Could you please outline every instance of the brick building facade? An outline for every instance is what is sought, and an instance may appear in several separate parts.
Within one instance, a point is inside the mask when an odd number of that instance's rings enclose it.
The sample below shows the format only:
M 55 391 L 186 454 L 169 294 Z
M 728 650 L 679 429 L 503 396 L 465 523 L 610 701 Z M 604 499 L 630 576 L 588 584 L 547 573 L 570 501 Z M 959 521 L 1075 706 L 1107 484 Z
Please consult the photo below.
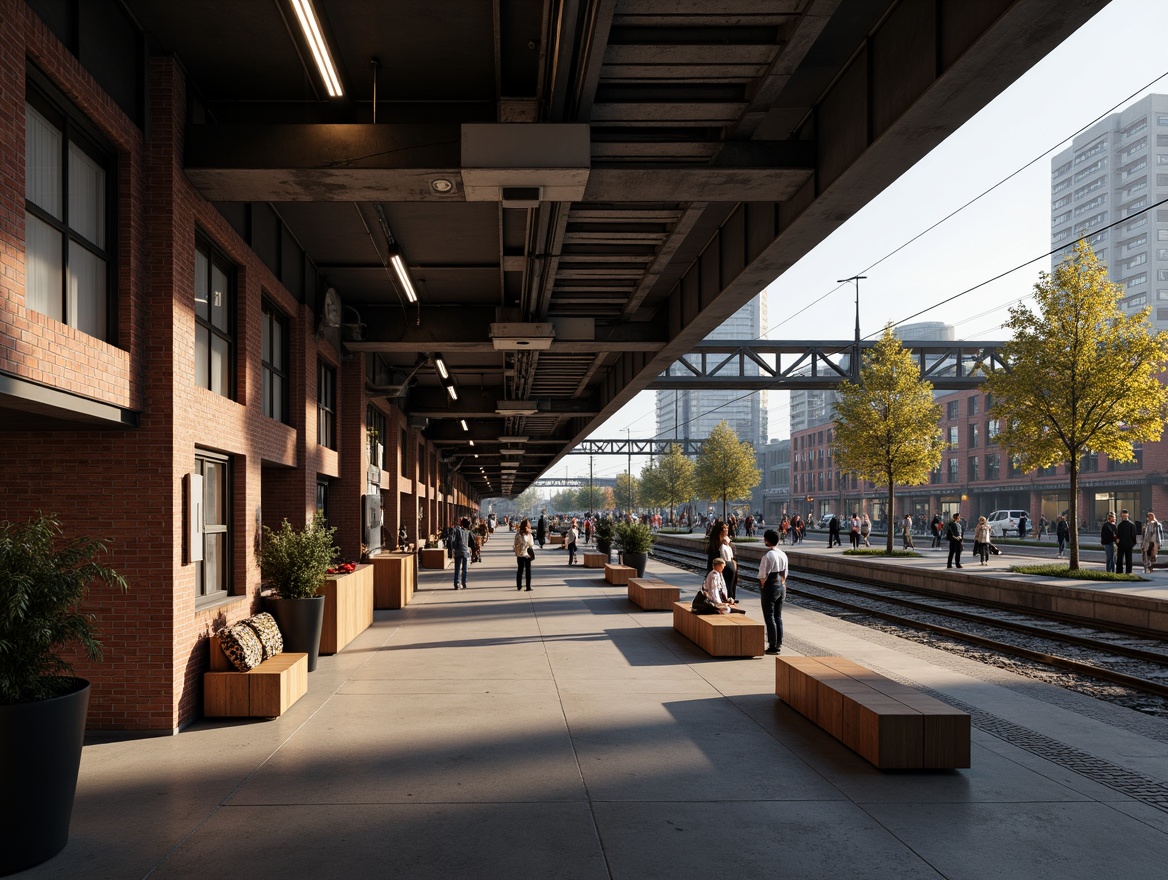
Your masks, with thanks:
M 990 402 L 982 391 L 964 391 L 938 395 L 936 401 L 942 408 L 940 424 L 947 446 L 927 485 L 896 487 L 896 517 L 909 513 L 918 519 L 940 514 L 946 518 L 959 510 L 970 522 L 997 509 L 1022 509 L 1030 513 L 1035 524 L 1042 515 L 1051 523 L 1069 507 L 1069 478 L 1065 464 L 1022 474 L 995 440 L 998 425 L 987 414 Z M 1128 508 L 1140 522 L 1146 510 L 1168 511 L 1168 444 L 1162 441 L 1137 447 L 1134 463 L 1109 461 L 1106 455 L 1087 455 L 1080 466 L 1078 514 L 1081 528 L 1092 529 L 1101 523 L 1107 511 Z M 832 451 L 835 423 L 830 421 L 792 434 L 791 464 L 793 509 L 804 515 L 810 510 L 817 521 L 823 513 L 867 512 L 877 522 L 885 516 L 886 489 L 839 472 L 834 464 Z
M 85 607 L 96 615 L 107 659 L 96 667 L 78 662 L 77 672 L 93 681 L 89 726 L 170 733 L 199 715 L 209 633 L 258 611 L 261 584 L 255 553 L 262 525 L 303 524 L 319 509 L 326 511 L 346 560 L 362 554 L 362 496 L 380 493 L 388 544 L 403 524 L 412 541 L 476 506 L 458 475 L 444 474 L 438 452 L 395 406 L 366 394 L 366 355 L 343 351 L 336 334 L 317 330 L 316 306 L 327 281 L 264 205 L 213 206 L 195 191 L 182 171 L 184 129 L 192 107 L 182 72 L 172 57 L 155 56 L 116 5 L 103 3 L 100 35 L 77 29 L 70 46 L 22 0 L 0 0 L 0 312 L 0 520 L 18 521 L 41 511 L 58 513 L 68 534 L 101 536 L 111 549 L 106 561 L 130 582 L 126 595 L 95 591 Z M 203 560 L 193 562 L 186 540 L 192 474 L 202 478 L 206 516 Z

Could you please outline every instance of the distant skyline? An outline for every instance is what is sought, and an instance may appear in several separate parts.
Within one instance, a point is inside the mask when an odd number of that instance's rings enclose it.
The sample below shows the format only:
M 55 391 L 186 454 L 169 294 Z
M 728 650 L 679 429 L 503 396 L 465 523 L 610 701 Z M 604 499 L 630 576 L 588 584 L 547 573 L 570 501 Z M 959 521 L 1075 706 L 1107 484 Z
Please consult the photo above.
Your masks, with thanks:
M 1115 0 L 766 289 L 770 326 L 766 339 L 791 340 L 852 337 L 854 326 L 854 287 L 835 280 L 859 274 L 867 276 L 860 286 L 861 333 L 877 335 L 886 322 L 941 321 L 955 325 L 957 339 L 1002 340 L 1009 306 L 1029 296 L 1041 271 L 1049 271 L 1050 229 L 1050 159 L 1083 127 L 1152 93 L 1168 93 L 1168 61 L 1159 42 L 1168 29 L 1168 3 L 1163 0 Z M 655 436 L 653 392 L 643 392 L 592 434 L 598 438 Z M 770 437 L 788 437 L 789 410 L 786 392 L 768 393 Z M 586 456 L 567 456 L 547 476 L 588 476 L 589 462 Z M 941 219 L 1010 175 L 1015 175 L 986 196 L 892 256 L 888 255 Z M 609 476 L 626 471 L 626 457 L 596 457 L 595 474 Z M 1024 263 L 1029 265 L 942 306 L 936 304 Z M 836 315 L 840 326 L 825 331 L 824 315 Z M 632 471 L 637 475 L 648 459 L 633 456 Z

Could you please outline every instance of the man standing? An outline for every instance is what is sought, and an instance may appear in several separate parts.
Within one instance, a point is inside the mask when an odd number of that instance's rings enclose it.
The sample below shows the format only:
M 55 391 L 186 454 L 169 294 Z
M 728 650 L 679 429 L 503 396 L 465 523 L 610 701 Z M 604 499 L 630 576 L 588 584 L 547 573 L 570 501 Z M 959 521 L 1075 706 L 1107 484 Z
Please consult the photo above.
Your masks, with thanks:
M 1026 539 L 1028 522 L 1026 516 L 1023 512 L 1019 519 L 1018 526 L 1018 535 L 1020 539 Z
M 767 550 L 758 568 L 760 586 L 762 609 L 768 644 L 765 653 L 769 655 L 776 655 L 780 653 L 783 635 L 782 616 L 782 603 L 785 597 L 785 586 L 789 568 L 787 555 L 781 550 L 777 549 L 779 535 L 774 529 L 767 529 L 764 534 L 764 540 Z
M 1132 551 L 1137 542 L 1137 531 L 1134 523 L 1129 520 L 1129 513 L 1127 509 L 1122 509 L 1120 521 L 1117 525 L 1117 539 L 1118 555 L 1115 565 L 1115 571 L 1130 574 L 1132 570 Z
M 829 539 L 828 548 L 830 549 L 834 546 L 838 546 L 841 544 L 840 539 L 840 521 L 838 516 L 833 515 L 828 527 L 829 533 Z
M 913 521 L 911 514 L 906 513 L 904 519 L 902 528 L 903 530 L 903 549 L 915 549 L 912 538 Z
M 576 564 L 578 533 L 577 522 L 574 518 L 565 537 L 565 542 L 569 555 L 568 565 L 571 566 Z
M 1114 512 L 1108 512 L 1106 519 L 1102 526 L 1101 533 L 1101 543 L 1105 552 L 1105 571 L 1110 572 L 1115 572 L 1115 552 L 1117 537 L 1117 529 Z
M 955 512 L 946 527 L 945 532 L 949 542 L 949 551 L 947 563 L 947 568 L 962 568 L 961 561 L 962 543 L 963 539 L 959 512 Z
M 548 523 L 546 513 L 546 509 L 542 510 L 537 523 L 536 532 L 536 539 L 541 549 L 544 547 L 547 536 Z
M 462 589 L 467 589 L 467 571 L 471 554 L 470 547 L 472 536 L 469 530 L 470 522 L 468 518 L 462 517 L 458 526 L 450 529 L 450 550 L 454 565 L 454 590 L 459 589 L 461 572 L 461 585 Z

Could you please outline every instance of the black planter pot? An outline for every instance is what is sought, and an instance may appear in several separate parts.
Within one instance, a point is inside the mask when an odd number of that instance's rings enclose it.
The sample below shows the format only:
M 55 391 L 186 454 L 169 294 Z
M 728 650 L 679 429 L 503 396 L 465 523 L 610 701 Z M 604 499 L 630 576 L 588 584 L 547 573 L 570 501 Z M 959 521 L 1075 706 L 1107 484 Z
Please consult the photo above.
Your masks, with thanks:
M 648 557 L 647 553 L 639 552 L 630 552 L 626 551 L 622 553 L 622 564 L 632 567 L 636 569 L 638 578 L 644 577 Z
M 598 552 L 604 555 L 606 559 L 610 556 L 612 547 L 611 545 L 611 541 L 597 538 L 596 544 Z
M 64 696 L 32 703 L 0 706 L 0 779 L 4 780 L 4 793 L 0 800 L 0 877 L 38 865 L 60 852 L 66 846 L 80 762 L 90 690 L 89 681 L 75 679 L 77 689 Z
M 276 621 L 283 639 L 285 652 L 308 653 L 307 664 L 309 673 L 316 669 L 318 659 L 325 607 L 325 598 L 321 596 L 310 598 L 294 599 L 265 598 L 263 602 L 264 610 L 271 614 Z

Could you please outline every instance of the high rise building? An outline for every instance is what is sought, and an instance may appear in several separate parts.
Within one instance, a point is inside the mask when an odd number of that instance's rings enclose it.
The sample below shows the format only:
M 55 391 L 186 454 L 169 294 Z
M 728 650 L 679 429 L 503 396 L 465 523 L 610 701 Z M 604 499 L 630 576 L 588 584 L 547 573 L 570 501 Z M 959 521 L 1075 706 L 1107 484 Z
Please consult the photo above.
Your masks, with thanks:
M 723 419 L 734 430 L 740 440 L 749 441 L 757 450 L 768 441 L 766 392 L 751 393 L 739 390 L 701 390 L 697 391 L 657 391 L 656 396 L 656 437 L 703 440 Z M 761 338 L 767 323 L 766 296 L 760 294 L 731 316 L 706 339 L 713 340 L 755 340 Z M 749 375 L 758 375 L 758 367 L 748 363 L 746 369 Z
M 1070 147 L 1052 157 L 1051 225 L 1052 267 L 1068 257 L 1078 237 L 1086 235 L 1099 257 L 1108 265 L 1110 280 L 1127 289 L 1120 305 L 1128 313 L 1152 304 L 1151 322 L 1156 330 L 1168 329 L 1168 208 L 1146 209 L 1168 197 L 1168 95 L 1153 94 L 1106 118 L 1074 138 Z

